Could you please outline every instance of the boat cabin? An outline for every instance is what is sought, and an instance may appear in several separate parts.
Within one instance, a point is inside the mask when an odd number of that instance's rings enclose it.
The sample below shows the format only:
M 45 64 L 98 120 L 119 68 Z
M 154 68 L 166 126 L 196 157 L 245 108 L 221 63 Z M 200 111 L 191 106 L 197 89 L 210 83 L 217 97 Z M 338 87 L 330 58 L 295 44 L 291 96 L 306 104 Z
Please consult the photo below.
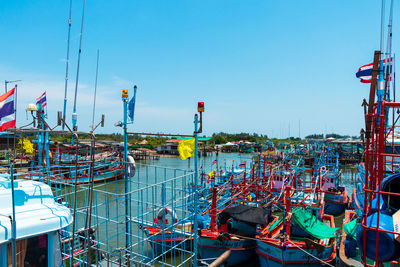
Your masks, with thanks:
M 65 206 L 55 202 L 51 188 L 47 185 L 38 181 L 18 180 L 14 181 L 15 214 L 16 230 L 13 234 L 12 225 L 12 198 L 11 181 L 4 174 L 0 178 L 0 267 L 12 266 L 12 246 L 13 236 L 16 240 L 16 266 L 62 266 L 61 245 L 61 241 L 60 230 L 67 227 L 72 223 L 73 219 L 69 209 Z
M 275 190 L 280 190 L 285 186 L 288 181 L 291 174 L 290 172 L 286 171 L 275 171 L 272 176 L 272 189 Z

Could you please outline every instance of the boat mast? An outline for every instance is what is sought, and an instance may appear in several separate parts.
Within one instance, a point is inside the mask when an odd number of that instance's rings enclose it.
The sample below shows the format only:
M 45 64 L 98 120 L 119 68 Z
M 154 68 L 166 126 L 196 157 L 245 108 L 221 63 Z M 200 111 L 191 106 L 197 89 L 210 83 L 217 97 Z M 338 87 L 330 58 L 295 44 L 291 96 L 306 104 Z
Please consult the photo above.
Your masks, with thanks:
M 387 73 L 389 73 L 389 79 L 392 75 L 391 74 L 393 67 L 392 68 L 393 62 L 392 58 L 391 60 L 392 40 L 392 33 L 393 13 L 393 0 L 391 0 L 390 13 L 389 17 L 388 30 L 388 37 L 387 44 L 386 55 L 387 63 L 386 61 L 387 67 Z M 388 80 L 387 83 L 387 93 L 386 97 L 389 102 L 390 100 L 390 80 Z
M 99 48 L 97 51 L 97 57 L 96 72 L 95 85 L 94 98 L 93 107 L 92 122 L 92 126 L 91 127 L 93 132 L 95 127 L 94 122 L 95 113 L 96 97 L 97 88 L 98 74 L 99 58 Z
M 385 7 L 385 0 L 382 0 L 381 13 L 381 28 L 380 45 L 380 49 L 381 53 L 383 51 L 384 35 L 384 23 Z M 381 59 L 382 61 L 382 56 Z
M 78 56 L 77 71 L 76 75 L 75 90 L 74 101 L 72 118 L 72 122 L 73 130 L 76 131 L 77 131 L 77 118 L 76 107 L 77 93 L 79 77 L 80 64 L 80 60 L 82 48 L 82 40 L 83 30 L 84 20 L 85 6 L 86 0 L 84 0 L 83 3 L 82 19 L 81 24 L 80 38 Z M 72 142 L 73 144 L 73 140 L 72 138 Z
M 384 26 L 385 6 L 385 0 L 382 0 L 381 19 L 381 26 L 380 47 L 380 57 L 378 77 L 378 89 L 376 92 L 378 100 L 377 114 L 381 115 L 382 109 L 382 102 L 384 97 L 385 83 L 383 72 L 384 70 L 383 61 L 383 57 L 384 57 L 382 52 L 384 39 Z M 376 121 L 377 128 L 378 127 L 380 127 L 380 117 L 378 117 Z
M 66 111 L 67 97 L 68 76 L 69 62 L 70 41 L 71 23 L 72 5 L 72 0 L 70 0 L 69 18 L 68 23 L 68 33 L 67 48 L 66 65 L 65 84 L 64 104 L 63 111 L 63 117 L 62 130 L 64 130 L 65 126 Z

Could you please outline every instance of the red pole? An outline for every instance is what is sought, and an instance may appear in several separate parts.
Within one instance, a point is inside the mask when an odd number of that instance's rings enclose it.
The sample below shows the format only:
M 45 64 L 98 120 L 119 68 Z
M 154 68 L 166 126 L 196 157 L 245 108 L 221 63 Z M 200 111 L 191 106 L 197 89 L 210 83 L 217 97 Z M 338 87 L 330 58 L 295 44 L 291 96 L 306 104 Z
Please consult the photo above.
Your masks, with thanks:
M 291 202 L 290 197 L 291 188 L 292 187 L 289 186 L 285 187 L 285 195 L 284 202 L 286 214 L 285 220 L 286 222 L 286 232 L 288 236 L 289 238 L 290 236 L 290 222 L 287 218 L 291 210 L 290 211 L 290 206 Z
M 216 217 L 216 199 L 217 187 L 214 186 L 213 188 L 212 195 L 212 204 L 210 212 L 211 221 L 210 224 L 210 231 L 215 231 Z

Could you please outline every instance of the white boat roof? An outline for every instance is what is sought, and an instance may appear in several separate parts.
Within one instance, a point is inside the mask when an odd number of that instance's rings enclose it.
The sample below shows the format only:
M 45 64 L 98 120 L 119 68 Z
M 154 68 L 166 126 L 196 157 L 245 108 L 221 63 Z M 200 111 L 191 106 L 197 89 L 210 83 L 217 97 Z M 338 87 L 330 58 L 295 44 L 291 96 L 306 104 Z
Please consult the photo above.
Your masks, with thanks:
M 73 219 L 69 208 L 60 204 L 55 202 L 51 187 L 41 182 L 26 180 L 14 180 L 15 209 L 16 215 L 16 235 L 17 239 L 21 239 L 55 231 L 65 227 L 72 223 Z M 11 181 L 4 177 L 8 175 L 3 175 L 0 178 L 0 244 L 7 242 L 11 240 L 11 228 L 12 208 L 11 185 Z

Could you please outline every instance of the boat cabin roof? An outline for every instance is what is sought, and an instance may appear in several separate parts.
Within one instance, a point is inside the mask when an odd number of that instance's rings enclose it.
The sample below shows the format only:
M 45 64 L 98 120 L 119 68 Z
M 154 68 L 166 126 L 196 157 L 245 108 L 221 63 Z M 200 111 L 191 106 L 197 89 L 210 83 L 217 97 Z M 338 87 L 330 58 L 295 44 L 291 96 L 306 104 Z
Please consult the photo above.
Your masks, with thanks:
M 51 187 L 41 182 L 26 180 L 14 180 L 15 209 L 16 215 L 16 235 L 17 239 L 21 239 L 58 230 L 67 226 L 72 222 L 73 218 L 68 207 L 55 202 Z M 11 182 L 5 174 L 0 177 L 0 244 L 7 242 L 11 240 L 12 198 L 11 193 Z

